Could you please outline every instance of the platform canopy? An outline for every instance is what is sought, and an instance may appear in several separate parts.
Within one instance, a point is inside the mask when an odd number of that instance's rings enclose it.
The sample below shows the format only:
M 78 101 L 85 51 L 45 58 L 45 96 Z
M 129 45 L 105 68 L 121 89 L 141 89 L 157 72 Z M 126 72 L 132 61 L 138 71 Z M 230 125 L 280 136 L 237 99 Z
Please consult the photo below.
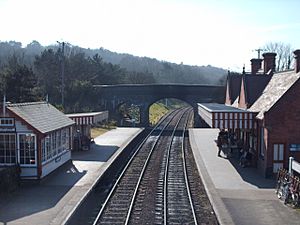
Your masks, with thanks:
M 103 121 L 108 120 L 108 111 L 101 111 L 103 112 L 98 112 L 82 113 L 66 114 L 66 116 L 67 116 L 72 119 L 72 120 L 76 122 L 76 125 L 94 125 L 98 123 Z
M 198 103 L 198 113 L 203 120 L 212 128 L 229 129 L 251 129 L 255 128 L 254 119 L 257 113 L 252 112 L 223 104 L 213 103 Z

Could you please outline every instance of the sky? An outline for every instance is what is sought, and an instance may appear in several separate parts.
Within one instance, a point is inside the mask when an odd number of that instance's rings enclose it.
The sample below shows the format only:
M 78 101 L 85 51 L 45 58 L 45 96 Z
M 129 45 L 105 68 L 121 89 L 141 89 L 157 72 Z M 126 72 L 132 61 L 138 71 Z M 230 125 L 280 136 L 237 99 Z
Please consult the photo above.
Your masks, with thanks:
M 300 19 L 299 12 L 300 0 L 25 0 L 0 0 L 0 41 L 8 41 L 12 40 L 21 42 L 25 46 L 35 39 L 43 45 L 55 44 L 59 41 L 64 41 L 85 48 L 98 48 L 102 47 L 111 51 L 149 57 L 176 63 L 183 63 L 189 65 L 210 65 L 234 71 L 241 72 L 243 65 L 250 69 L 250 59 L 258 56 L 254 49 L 262 48 L 268 42 L 282 42 L 290 45 L 295 49 L 300 49 Z

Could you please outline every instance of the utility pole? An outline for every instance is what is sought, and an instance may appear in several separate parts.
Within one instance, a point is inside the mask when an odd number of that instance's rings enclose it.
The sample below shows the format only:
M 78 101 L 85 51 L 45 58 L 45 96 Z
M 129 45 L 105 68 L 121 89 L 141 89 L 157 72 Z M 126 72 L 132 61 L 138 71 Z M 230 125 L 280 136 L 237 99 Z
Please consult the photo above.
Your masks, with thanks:
M 262 51 L 266 51 L 263 49 L 257 48 L 259 49 L 256 49 L 254 50 L 258 52 L 258 59 L 260 59 L 260 55 Z
M 65 58 L 64 54 L 65 46 L 65 42 L 58 42 L 58 41 L 56 42 L 62 45 L 61 54 L 61 60 L 60 58 L 61 62 L 61 103 L 64 110 L 64 78 L 65 62 Z

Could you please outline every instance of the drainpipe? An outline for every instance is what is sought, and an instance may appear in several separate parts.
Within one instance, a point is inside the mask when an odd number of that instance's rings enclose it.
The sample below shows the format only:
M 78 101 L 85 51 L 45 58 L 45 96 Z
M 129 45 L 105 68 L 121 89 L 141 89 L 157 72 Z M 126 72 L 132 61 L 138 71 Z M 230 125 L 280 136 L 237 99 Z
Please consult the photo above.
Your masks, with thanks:
M 3 100 L 3 117 L 5 117 L 6 111 L 6 96 L 4 93 Z

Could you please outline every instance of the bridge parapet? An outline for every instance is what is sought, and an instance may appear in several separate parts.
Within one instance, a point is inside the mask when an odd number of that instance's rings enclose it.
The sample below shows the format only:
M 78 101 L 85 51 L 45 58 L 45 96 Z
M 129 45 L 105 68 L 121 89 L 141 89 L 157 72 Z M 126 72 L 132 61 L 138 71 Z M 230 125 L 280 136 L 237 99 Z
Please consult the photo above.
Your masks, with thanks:
M 197 103 L 209 103 L 213 102 L 218 103 L 223 103 L 225 98 L 225 86 L 202 85 L 186 84 L 125 84 L 121 85 L 95 85 L 94 87 L 98 89 L 99 97 L 99 104 L 101 104 L 105 110 L 110 111 L 109 115 L 118 115 L 118 107 L 124 103 L 138 105 L 140 109 L 141 126 L 149 126 L 149 109 L 151 105 L 159 100 L 167 98 L 172 98 L 179 99 L 190 104 L 194 109 L 195 117 L 197 113 Z

